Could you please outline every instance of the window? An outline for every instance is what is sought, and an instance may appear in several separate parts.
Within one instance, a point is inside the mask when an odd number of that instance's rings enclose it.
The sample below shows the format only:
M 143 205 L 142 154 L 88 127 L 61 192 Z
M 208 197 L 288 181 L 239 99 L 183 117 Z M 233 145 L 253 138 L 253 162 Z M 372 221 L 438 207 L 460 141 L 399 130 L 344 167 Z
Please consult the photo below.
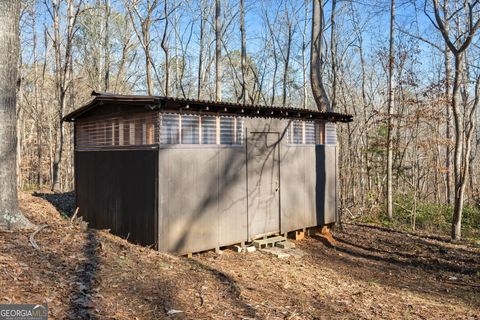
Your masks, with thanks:
M 223 117 L 221 118 L 220 119 L 220 144 L 234 144 L 235 142 L 235 137 L 234 130 L 235 126 L 234 120 L 236 119 L 229 117 Z
M 220 144 L 243 144 L 243 120 L 233 117 L 220 117 Z
M 244 124 L 243 119 L 237 118 L 235 118 L 235 144 L 241 145 L 242 143 L 243 145 L 244 135 Z
M 303 122 L 301 121 L 292 121 L 289 127 L 288 134 L 288 143 L 293 144 L 302 144 L 303 142 Z
M 311 121 L 305 121 L 304 124 L 304 134 L 305 144 L 317 144 L 319 139 L 318 140 L 317 133 L 318 131 L 316 127 L 317 127 L 315 123 Z
M 162 114 L 160 124 L 160 144 L 223 144 L 228 145 L 243 144 L 243 119 L 235 117 L 211 116 L 186 115 L 172 114 Z
M 179 121 L 179 116 L 175 114 L 162 114 L 161 118 L 160 127 L 160 144 L 175 144 L 180 143 L 179 134 L 179 127 L 180 129 Z
M 201 143 L 204 144 L 216 144 L 216 140 L 217 134 L 216 130 L 217 126 L 217 118 L 213 116 L 204 116 L 202 117 L 201 118 L 201 131 L 202 135 L 201 136 L 202 138 Z
M 99 148 L 105 148 L 131 146 L 135 146 L 150 145 L 158 143 L 158 113 L 154 112 L 146 112 L 105 118 L 105 117 L 93 119 L 79 119 L 76 124 L 76 149 Z
M 320 144 L 336 144 L 336 137 L 335 124 L 333 123 L 320 122 L 297 120 L 291 122 L 289 127 L 287 131 L 287 142 L 290 144 L 296 144 L 294 145 L 303 144 L 307 145 Z M 327 125 L 329 126 L 327 131 Z
M 191 115 L 186 115 L 181 117 L 181 144 L 199 144 L 199 130 L 200 126 L 199 125 L 200 117 Z

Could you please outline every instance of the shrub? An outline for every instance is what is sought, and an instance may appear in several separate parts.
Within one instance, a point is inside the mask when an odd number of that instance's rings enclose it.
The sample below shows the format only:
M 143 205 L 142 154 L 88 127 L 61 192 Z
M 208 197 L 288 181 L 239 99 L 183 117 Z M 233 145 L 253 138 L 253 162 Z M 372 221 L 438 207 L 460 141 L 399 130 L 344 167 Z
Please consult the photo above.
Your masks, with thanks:
M 453 210 L 451 206 L 422 201 L 417 200 L 415 215 L 415 228 L 417 229 L 438 232 L 445 234 L 450 233 Z M 407 195 L 395 196 L 394 202 L 393 221 L 389 221 L 386 215 L 386 210 L 381 210 L 379 214 L 372 215 L 362 218 L 362 222 L 376 223 L 384 226 L 403 229 L 412 229 L 413 225 L 413 219 L 414 197 Z M 475 238 L 480 236 L 480 207 L 473 205 L 465 205 L 462 218 L 462 230 L 465 237 L 473 237 Z

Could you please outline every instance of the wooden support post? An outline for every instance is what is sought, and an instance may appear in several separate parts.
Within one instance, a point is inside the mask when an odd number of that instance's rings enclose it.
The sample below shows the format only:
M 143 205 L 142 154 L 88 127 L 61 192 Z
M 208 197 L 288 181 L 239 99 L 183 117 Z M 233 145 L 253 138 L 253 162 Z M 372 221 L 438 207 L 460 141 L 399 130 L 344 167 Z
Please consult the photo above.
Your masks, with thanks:
M 296 235 L 295 240 L 303 240 L 305 237 L 305 231 L 303 230 L 300 231 L 299 229 L 297 232 L 296 230 Z
M 305 231 L 303 230 L 299 230 L 291 232 L 288 234 L 288 238 L 290 238 L 296 240 L 303 240 L 305 236 Z

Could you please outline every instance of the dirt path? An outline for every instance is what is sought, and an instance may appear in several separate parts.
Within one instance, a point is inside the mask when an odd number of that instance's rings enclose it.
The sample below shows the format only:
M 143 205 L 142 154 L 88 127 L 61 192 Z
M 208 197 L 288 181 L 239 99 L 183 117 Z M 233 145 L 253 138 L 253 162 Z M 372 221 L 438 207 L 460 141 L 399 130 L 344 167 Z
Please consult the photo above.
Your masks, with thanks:
M 28 241 L 28 233 L 0 233 L 0 303 L 48 303 L 50 318 L 58 319 L 264 319 L 480 319 L 480 249 L 466 244 L 451 244 L 442 237 L 407 234 L 368 226 L 348 225 L 334 233 L 339 245 L 335 248 L 327 247 L 319 237 L 312 237 L 295 243 L 306 255 L 300 259 L 295 258 L 279 259 L 265 252 L 241 254 L 226 250 L 220 255 L 210 252 L 195 256 L 191 259 L 164 254 L 133 245 L 104 231 L 84 230 L 78 225 L 71 225 L 51 203 L 66 213 L 71 212 L 71 195 L 56 196 L 46 195 L 41 196 L 21 195 L 22 207 L 28 216 L 38 224 L 49 224 L 36 237 L 40 251 L 33 249 Z

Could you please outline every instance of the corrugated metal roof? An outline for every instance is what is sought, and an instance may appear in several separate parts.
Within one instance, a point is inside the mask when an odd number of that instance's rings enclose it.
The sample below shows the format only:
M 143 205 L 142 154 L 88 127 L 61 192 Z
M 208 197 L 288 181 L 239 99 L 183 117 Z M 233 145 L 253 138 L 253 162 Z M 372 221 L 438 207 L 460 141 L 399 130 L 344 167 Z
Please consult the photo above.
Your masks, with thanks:
M 132 95 L 122 95 L 107 93 L 100 93 L 92 92 L 93 99 L 89 103 L 65 116 L 62 121 L 73 122 L 80 116 L 96 108 L 106 104 L 112 104 L 133 105 L 153 110 L 176 111 L 186 111 L 231 114 L 248 117 L 253 117 L 299 119 L 316 119 L 334 122 L 349 122 L 353 121 L 353 116 L 334 112 L 320 112 L 315 110 L 298 108 L 255 105 L 245 105 L 229 102 L 220 102 L 182 98 L 158 96 Z

